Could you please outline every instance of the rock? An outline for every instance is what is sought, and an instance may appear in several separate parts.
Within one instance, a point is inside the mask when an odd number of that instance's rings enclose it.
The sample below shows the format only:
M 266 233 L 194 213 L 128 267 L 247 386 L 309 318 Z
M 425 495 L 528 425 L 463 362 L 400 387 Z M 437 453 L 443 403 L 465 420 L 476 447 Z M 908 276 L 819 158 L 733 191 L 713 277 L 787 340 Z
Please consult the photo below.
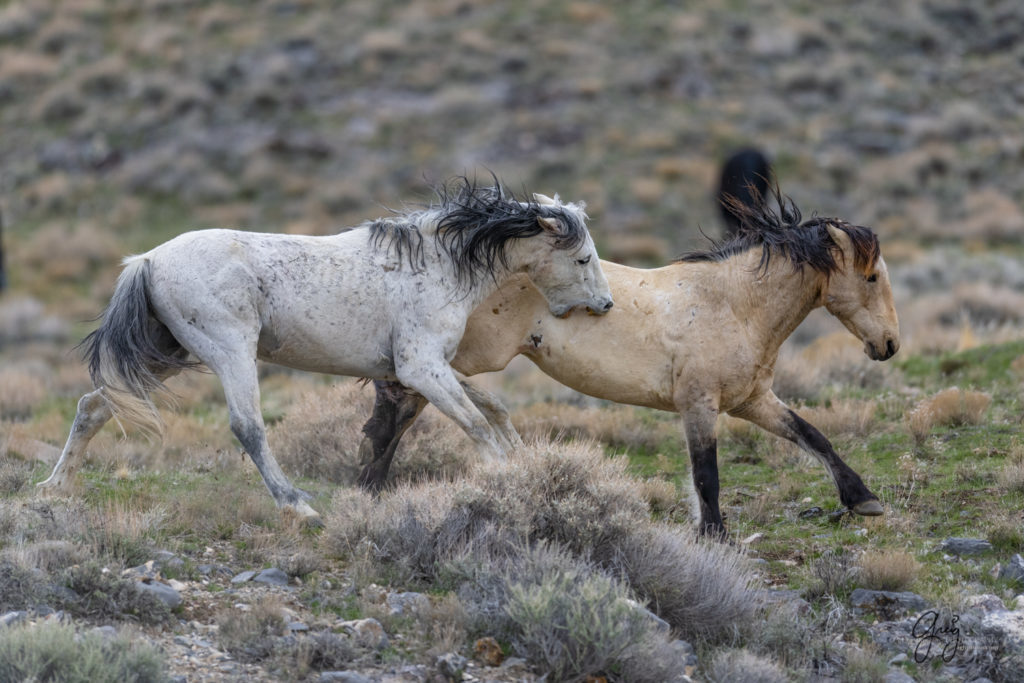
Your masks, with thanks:
M 982 617 L 981 626 L 983 631 L 997 638 L 1006 645 L 1015 649 L 1024 648 L 1024 612 L 1010 611 L 1001 611 L 987 614 Z
M 245 583 L 253 579 L 257 575 L 257 571 L 250 570 L 248 571 L 244 571 L 234 576 L 231 580 L 231 584 L 240 584 Z
M 502 650 L 498 642 L 492 637 L 485 637 L 477 640 L 474 644 L 474 656 L 478 662 L 486 666 L 492 667 L 496 667 L 502 664 L 504 657 Z
M 466 658 L 458 654 L 450 652 L 438 657 L 435 662 L 438 671 L 449 680 L 462 681 L 468 662 Z
M 357 672 L 351 671 L 326 671 L 321 673 L 319 680 L 322 683 L 372 683 L 371 679 Z
M 381 649 L 388 646 L 389 641 L 388 637 L 380 622 L 372 618 L 365 618 L 364 619 L 345 621 L 338 625 L 352 635 L 355 641 L 362 646 L 377 649 Z
M 992 544 L 983 539 L 961 538 L 952 537 L 944 540 L 941 544 L 941 549 L 951 554 L 959 556 L 973 556 L 983 554 L 992 550 Z
M 803 519 L 807 519 L 817 517 L 823 515 L 825 511 L 820 507 L 814 506 L 798 513 L 798 518 Z
M 101 636 L 105 640 L 110 640 L 116 638 L 118 634 L 117 628 L 109 624 L 91 629 L 91 633 Z
M 859 588 L 852 592 L 850 602 L 853 608 L 862 612 L 871 612 L 875 614 L 881 619 L 891 620 L 901 614 L 918 612 L 928 608 L 928 602 L 919 595 L 909 592 L 878 591 Z
M 291 632 L 304 632 L 309 631 L 309 626 L 303 622 L 299 621 L 295 621 L 287 624 L 287 629 Z
M 252 581 L 269 585 L 283 586 L 287 586 L 289 582 L 289 578 L 287 574 L 281 570 L 276 568 L 268 568 L 256 574 Z
M 914 683 L 915 679 L 909 675 L 899 670 L 893 669 L 886 673 L 882 680 L 885 683 Z
M 178 607 L 182 602 L 182 598 L 179 592 L 167 584 L 155 581 L 150 582 L 139 582 L 135 585 L 140 591 L 150 593 L 162 601 L 172 610 Z
M 747 537 L 741 541 L 741 545 L 751 545 L 763 539 L 764 533 L 758 532 Z
M 803 599 L 799 591 L 791 589 L 765 589 L 755 591 L 755 598 L 764 605 L 790 606 L 800 614 L 806 614 L 811 608 L 810 603 Z
M 175 571 L 183 569 L 185 564 L 183 559 L 166 550 L 161 550 L 156 552 L 153 562 L 156 567 L 162 571 L 170 570 Z
M 674 656 L 674 660 L 682 663 L 683 669 L 688 675 L 698 666 L 698 658 L 694 648 L 690 643 L 684 640 L 678 639 L 669 643 L 669 650 Z
M 28 614 L 24 611 L 11 611 L 0 616 L 0 627 L 4 627 L 13 626 L 23 622 L 27 619 Z
M 215 564 L 201 564 L 196 567 L 198 573 L 203 576 L 232 576 L 233 572 L 230 568 L 223 565 Z
M 901 664 L 909 659 L 907 653 L 901 653 L 891 658 L 888 662 L 889 665 L 894 665 Z
M 430 608 L 430 602 L 429 597 L 421 593 L 413 592 L 404 592 L 400 593 L 391 593 L 387 595 L 385 602 L 389 609 L 391 616 L 407 614 L 418 614 L 423 613 Z
M 1001 599 L 997 596 L 990 594 L 983 594 L 981 595 L 974 595 L 967 598 L 965 605 L 968 609 L 977 613 L 982 614 L 999 611 L 1004 611 L 1006 608 Z
M 998 575 L 999 578 L 1009 580 L 1019 585 L 1024 585 L 1024 558 L 1019 554 L 1015 554 L 1008 563 L 1001 568 Z

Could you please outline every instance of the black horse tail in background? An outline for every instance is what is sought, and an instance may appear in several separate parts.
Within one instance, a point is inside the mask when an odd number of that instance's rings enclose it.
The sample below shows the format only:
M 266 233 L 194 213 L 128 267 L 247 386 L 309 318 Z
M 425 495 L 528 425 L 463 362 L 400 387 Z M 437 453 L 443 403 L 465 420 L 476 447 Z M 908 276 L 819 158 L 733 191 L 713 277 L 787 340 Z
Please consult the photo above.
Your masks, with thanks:
M 754 195 L 755 191 L 760 198 L 766 196 L 771 170 L 768 160 L 762 152 L 755 148 L 744 148 L 731 155 L 723 164 L 721 178 L 717 198 L 725 228 L 722 236 L 727 239 L 737 232 L 741 220 L 731 211 L 727 198 L 732 198 L 747 206 L 756 206 L 758 202 Z

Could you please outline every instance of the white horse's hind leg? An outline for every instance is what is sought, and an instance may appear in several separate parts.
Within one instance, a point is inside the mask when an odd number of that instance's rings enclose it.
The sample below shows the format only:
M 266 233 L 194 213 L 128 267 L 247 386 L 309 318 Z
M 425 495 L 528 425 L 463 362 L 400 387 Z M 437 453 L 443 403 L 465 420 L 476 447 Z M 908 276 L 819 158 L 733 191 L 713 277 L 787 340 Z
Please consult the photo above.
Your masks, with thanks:
M 261 412 L 257 373 L 255 361 L 241 353 L 237 355 L 226 354 L 218 355 L 217 360 L 206 359 L 207 363 L 221 380 L 229 410 L 231 429 L 253 461 L 279 508 L 293 512 L 307 523 L 321 524 L 319 514 L 304 501 L 311 496 L 294 486 L 288 479 L 271 453 Z
M 460 383 L 465 391 L 467 396 L 486 418 L 498 437 L 499 443 L 511 453 L 525 446 L 522 439 L 513 425 L 508 411 L 498 398 L 493 394 L 473 385 L 464 379 L 460 379 Z
M 95 435 L 112 417 L 111 411 L 102 395 L 102 389 L 98 389 L 83 396 L 78 403 L 76 416 L 67 441 L 50 477 L 37 485 L 41 489 L 55 491 L 66 491 L 70 488 L 71 478 L 89 442 Z

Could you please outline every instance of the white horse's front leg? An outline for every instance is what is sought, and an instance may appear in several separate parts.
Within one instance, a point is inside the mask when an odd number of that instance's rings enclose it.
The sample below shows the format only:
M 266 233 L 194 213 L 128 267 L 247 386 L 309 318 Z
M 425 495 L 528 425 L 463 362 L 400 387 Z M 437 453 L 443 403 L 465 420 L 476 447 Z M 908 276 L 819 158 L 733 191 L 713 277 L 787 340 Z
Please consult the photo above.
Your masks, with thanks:
M 40 489 L 66 492 L 70 489 L 71 477 L 79 464 L 88 443 L 103 426 L 111 419 L 112 414 L 100 388 L 83 396 L 78 403 L 76 416 L 67 441 L 50 477 L 37 485 Z
M 481 450 L 485 459 L 506 458 L 508 448 L 501 445 L 487 419 L 469 398 L 450 367 L 440 354 L 434 358 L 413 357 L 400 364 L 396 364 L 396 374 L 399 381 L 405 386 L 418 392 L 431 403 L 460 426 Z
M 509 413 L 500 400 L 493 394 L 473 385 L 464 379 L 460 379 L 460 383 L 468 397 L 483 414 L 488 421 L 498 437 L 500 442 L 510 453 L 524 447 L 524 442 L 512 423 Z

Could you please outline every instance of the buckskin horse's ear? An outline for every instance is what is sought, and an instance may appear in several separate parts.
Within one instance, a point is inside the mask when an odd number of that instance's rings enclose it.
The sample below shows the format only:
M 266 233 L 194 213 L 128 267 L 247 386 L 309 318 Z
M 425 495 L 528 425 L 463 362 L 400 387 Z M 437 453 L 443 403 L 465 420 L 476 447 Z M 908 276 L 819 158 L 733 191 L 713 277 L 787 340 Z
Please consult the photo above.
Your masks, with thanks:
M 560 226 L 557 219 L 548 217 L 538 217 L 537 220 L 540 226 L 547 232 L 556 234 L 560 232 Z
M 845 255 L 848 249 L 852 244 L 850 237 L 841 229 L 832 223 L 827 223 L 826 228 L 839 250 L 839 256 L 845 267 Z

